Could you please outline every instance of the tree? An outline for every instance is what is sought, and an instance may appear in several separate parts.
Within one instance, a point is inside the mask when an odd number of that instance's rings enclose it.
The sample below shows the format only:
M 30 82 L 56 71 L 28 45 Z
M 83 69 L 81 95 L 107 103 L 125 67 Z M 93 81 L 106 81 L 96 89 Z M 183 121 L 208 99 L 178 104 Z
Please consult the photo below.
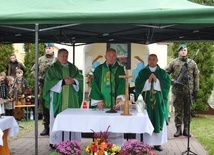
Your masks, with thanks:
M 200 4 L 207 5 L 211 6 L 214 5 L 214 1 L 212 0 L 192 0 L 192 2 L 199 3 Z
M 200 76 L 200 84 L 199 89 L 196 100 L 194 102 L 193 107 L 193 111 L 206 110 L 207 110 L 208 106 L 207 102 L 209 98 L 214 87 L 214 62 L 214 43 L 212 42 L 198 42 L 196 43 L 188 43 L 186 44 L 188 49 L 188 57 L 191 58 L 197 50 L 198 48 L 199 50 L 199 52 L 195 59 L 196 62 L 198 66 L 200 73 L 199 78 Z M 178 56 L 178 54 L 177 50 L 180 44 L 176 43 L 172 43 L 172 48 L 174 52 L 173 54 L 174 58 Z
M 6 74 L 6 68 L 9 61 L 10 55 L 10 54 L 14 53 L 14 49 L 12 44 L 6 44 L 8 45 L 2 44 L 0 44 L 0 72 L 5 72 Z
M 33 91 L 35 87 L 35 79 L 32 75 L 30 70 L 31 70 L 32 67 L 35 63 L 35 44 L 29 43 L 25 43 L 24 47 L 25 49 L 26 54 L 24 60 L 25 63 L 24 63 L 27 69 L 26 71 L 25 78 L 27 79 L 29 86 Z M 39 44 L 39 50 L 38 57 L 42 56 L 44 53 L 44 43 L 40 43 L 42 44 Z

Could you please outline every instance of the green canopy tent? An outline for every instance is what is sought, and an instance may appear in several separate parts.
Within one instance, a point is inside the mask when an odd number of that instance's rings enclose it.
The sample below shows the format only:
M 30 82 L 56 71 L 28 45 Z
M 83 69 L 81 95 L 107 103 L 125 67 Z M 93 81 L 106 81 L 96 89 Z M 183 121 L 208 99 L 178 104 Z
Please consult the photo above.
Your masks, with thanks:
M 146 23 L 154 23 L 158 24 L 169 23 L 208 23 L 213 22 L 213 8 L 201 5 L 195 4 L 186 0 L 161 0 L 163 1 L 155 0 L 150 1 L 148 0 L 141 1 L 143 0 L 124 1 L 118 0 L 86 0 L 82 1 L 74 0 L 68 0 L 54 1 L 54 2 L 50 0 L 42 1 L 41 0 L 33 1 L 24 0 L 16 2 L 15 0 L 8 0 L 1 3 L 0 22 L 6 24 L 33 24 L 37 23 L 42 24 L 56 24 L 79 23 Z
M 113 0 L 86 0 L 82 1 L 74 0 L 64 0 L 58 1 L 42 0 L 32 1 L 24 0 L 16 2 L 15 0 L 9 0 L 1 2 L 0 19 L 0 42 L 3 43 L 26 42 L 35 42 L 34 36 L 36 31 L 35 24 L 38 24 L 39 38 L 39 42 L 69 42 L 82 43 L 105 42 L 130 42 L 148 44 L 158 42 L 167 42 L 171 41 L 175 42 L 188 41 L 208 41 L 213 40 L 214 26 L 214 7 L 196 4 L 186 0 L 161 0 L 163 1 L 155 0 L 135 0 L 131 1 Z
M 81 43 L 86 44 L 98 42 L 102 43 L 115 42 L 148 44 L 158 42 L 176 42 L 199 41 L 214 41 L 214 7 L 201 5 L 190 2 L 186 0 L 151 0 L 134 0 L 130 1 L 118 0 L 86 0 L 82 1 L 78 0 L 54 0 L 38 0 L 34 1 L 24 0 L 19 1 L 13 0 L 1 1 L 0 20 L 0 43 L 8 44 L 9 43 L 36 43 L 36 51 L 35 55 L 36 65 L 38 65 L 38 42 L 70 43 L 75 46 L 75 43 Z M 35 116 L 35 154 L 38 154 L 38 116 Z M 38 83 L 38 79 L 36 76 L 35 83 L 35 97 L 36 95 L 35 104 L 36 104 L 35 111 L 38 110 L 37 104 L 38 100 L 37 96 L 38 92 L 37 87 Z M 38 70 L 36 70 L 36 74 L 38 74 Z

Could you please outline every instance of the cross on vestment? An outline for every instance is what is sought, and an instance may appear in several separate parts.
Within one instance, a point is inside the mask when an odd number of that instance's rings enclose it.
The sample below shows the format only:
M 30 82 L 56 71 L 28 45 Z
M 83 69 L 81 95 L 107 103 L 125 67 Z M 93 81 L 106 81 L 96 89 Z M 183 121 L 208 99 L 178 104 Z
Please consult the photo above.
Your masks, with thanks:
M 59 138 L 58 137 L 55 133 L 53 136 L 53 137 L 55 140 Z
M 124 116 L 131 115 L 129 112 L 129 98 L 128 100 L 129 96 L 129 85 L 128 80 L 129 78 L 133 78 L 133 76 L 130 76 L 128 72 L 128 70 L 126 70 L 126 75 L 119 75 L 119 78 L 125 78 L 126 80 L 126 84 L 125 95 L 124 108 L 124 112 L 120 115 L 126 115 Z

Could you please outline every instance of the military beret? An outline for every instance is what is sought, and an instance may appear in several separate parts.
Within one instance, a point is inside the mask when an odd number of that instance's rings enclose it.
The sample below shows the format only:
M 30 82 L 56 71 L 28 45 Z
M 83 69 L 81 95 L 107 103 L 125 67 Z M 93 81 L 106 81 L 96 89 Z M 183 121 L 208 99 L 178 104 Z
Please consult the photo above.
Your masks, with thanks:
M 54 47 L 54 44 L 52 43 L 45 43 L 45 44 L 44 48 L 49 47 Z
M 178 49 L 178 52 L 184 48 L 187 48 L 186 44 L 181 44 Z

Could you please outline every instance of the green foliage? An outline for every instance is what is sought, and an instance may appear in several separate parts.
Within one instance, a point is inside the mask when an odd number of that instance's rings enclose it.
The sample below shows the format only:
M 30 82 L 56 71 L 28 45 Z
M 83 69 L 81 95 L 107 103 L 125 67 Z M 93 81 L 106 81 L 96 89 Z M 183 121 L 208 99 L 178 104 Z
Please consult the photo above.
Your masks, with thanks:
M 28 82 L 29 86 L 33 91 L 35 87 L 35 79 L 31 73 L 31 69 L 32 67 L 35 63 L 35 53 L 36 49 L 35 48 L 35 44 L 27 43 L 26 45 L 26 42 L 24 46 L 26 54 L 24 60 L 25 63 L 24 63 L 27 69 L 26 71 L 26 75 L 25 76 Z M 44 53 L 44 44 L 42 43 L 40 44 L 39 45 L 39 50 L 38 57 L 42 56 Z
M 14 53 L 14 49 L 12 45 L 13 44 L 6 44 L 8 45 L 2 44 L 0 44 L 0 72 L 4 71 L 6 74 L 6 68 L 8 63 L 10 59 L 10 54 Z
M 214 56 L 214 43 L 212 42 L 198 42 L 196 43 L 186 43 L 188 51 L 188 56 L 189 58 L 193 58 L 193 56 L 197 50 L 198 48 L 199 50 L 199 52 L 195 59 L 196 62 L 198 66 L 198 68 L 200 72 L 200 85 L 196 100 L 194 101 L 193 102 L 193 112 L 196 111 L 203 110 L 207 110 L 208 106 L 207 102 L 209 98 L 214 87 L 214 78 L 212 75 L 214 74 L 214 70 L 213 65 L 214 67 L 214 60 L 213 62 Z M 172 48 L 174 52 L 173 54 L 174 58 L 178 56 L 178 51 L 177 51 L 180 44 L 176 43 L 172 43 Z
M 173 48 L 173 44 L 169 44 L 168 46 L 167 53 L 167 64 L 173 60 L 174 59 L 173 55 L 174 51 Z
M 214 1 L 212 0 L 191 0 L 191 1 L 196 3 L 205 5 L 212 6 L 214 5 Z

